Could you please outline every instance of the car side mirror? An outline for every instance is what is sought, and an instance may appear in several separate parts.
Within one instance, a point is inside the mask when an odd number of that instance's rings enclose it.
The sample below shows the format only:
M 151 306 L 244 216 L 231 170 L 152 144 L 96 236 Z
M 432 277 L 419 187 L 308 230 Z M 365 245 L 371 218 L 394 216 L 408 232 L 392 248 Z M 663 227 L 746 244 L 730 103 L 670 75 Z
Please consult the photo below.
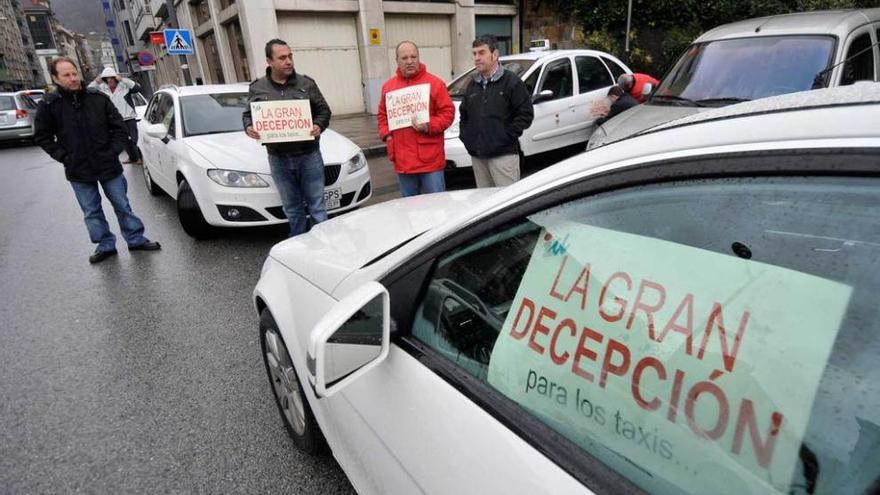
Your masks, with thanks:
M 532 103 L 535 104 L 551 100 L 554 96 L 554 92 L 551 90 L 544 90 L 532 96 Z
M 654 88 L 652 83 L 645 83 L 642 88 L 642 96 L 644 97 L 648 97 L 653 92 Z
M 145 131 L 147 135 L 158 139 L 162 139 L 166 137 L 168 133 L 168 128 L 164 124 L 158 123 L 156 124 L 152 124 L 146 127 Z
M 390 301 L 388 291 L 378 282 L 369 282 L 343 298 L 327 312 L 315 326 L 310 335 L 307 363 L 310 381 L 318 398 L 330 397 L 382 362 L 388 356 L 390 343 Z

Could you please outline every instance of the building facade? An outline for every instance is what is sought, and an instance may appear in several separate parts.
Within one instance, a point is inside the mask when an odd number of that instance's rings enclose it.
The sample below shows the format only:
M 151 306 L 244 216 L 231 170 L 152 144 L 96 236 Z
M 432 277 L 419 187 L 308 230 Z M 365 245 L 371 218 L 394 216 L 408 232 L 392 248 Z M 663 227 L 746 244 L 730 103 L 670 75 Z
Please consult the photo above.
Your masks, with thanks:
M 18 0 L 0 0 L 0 88 L 5 91 L 25 89 L 31 87 L 35 84 L 31 63 L 33 56 L 30 40 L 30 35 Z

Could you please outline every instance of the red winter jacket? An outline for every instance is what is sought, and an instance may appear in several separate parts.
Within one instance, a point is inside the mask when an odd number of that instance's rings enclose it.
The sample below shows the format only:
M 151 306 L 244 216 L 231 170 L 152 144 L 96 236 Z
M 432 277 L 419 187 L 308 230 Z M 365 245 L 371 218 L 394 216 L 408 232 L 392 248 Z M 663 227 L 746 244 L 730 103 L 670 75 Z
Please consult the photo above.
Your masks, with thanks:
M 394 164 L 395 172 L 401 174 L 427 173 L 445 169 L 444 132 L 453 122 L 455 109 L 445 84 L 442 80 L 427 72 L 424 64 L 420 64 L 419 70 L 412 78 L 404 78 L 398 69 L 396 74 L 383 85 L 378 111 L 378 121 L 379 137 L 386 141 L 388 159 Z M 389 131 L 385 102 L 387 93 L 402 88 L 426 83 L 430 85 L 429 120 L 427 133 L 421 133 L 410 127 Z
M 640 103 L 644 103 L 645 97 L 642 93 L 644 87 L 646 83 L 651 83 L 655 91 L 659 84 L 659 81 L 649 75 L 640 73 L 633 73 L 634 80 L 634 84 L 630 91 L 630 95 Z

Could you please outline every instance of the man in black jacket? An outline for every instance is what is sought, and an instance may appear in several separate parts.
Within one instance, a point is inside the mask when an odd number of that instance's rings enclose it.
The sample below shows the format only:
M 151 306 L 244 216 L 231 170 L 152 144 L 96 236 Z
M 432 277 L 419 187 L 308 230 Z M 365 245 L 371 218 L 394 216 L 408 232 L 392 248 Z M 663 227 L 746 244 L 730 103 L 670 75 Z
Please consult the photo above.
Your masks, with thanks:
M 271 173 L 280 194 L 284 212 L 290 223 L 290 236 L 300 235 L 308 230 L 303 203 L 307 206 L 309 215 L 313 223 L 319 223 L 328 219 L 324 197 L 324 165 L 319 146 L 319 135 L 329 126 L 331 111 L 315 81 L 306 75 L 295 72 L 290 47 L 281 39 L 273 39 L 266 43 L 265 50 L 268 65 L 265 76 L 251 83 L 249 90 L 249 103 L 264 101 L 287 100 L 308 100 L 313 124 L 310 134 L 314 140 L 273 143 L 266 144 Z M 243 126 L 248 136 L 254 139 L 260 139 L 260 134 L 254 127 L 250 107 L 242 115 Z
M 518 138 L 531 124 L 534 116 L 530 93 L 524 83 L 518 76 L 506 70 L 499 62 L 499 54 L 495 37 L 485 35 L 475 40 L 472 45 L 476 70 L 464 93 L 460 108 L 460 138 L 471 156 L 473 169 L 477 187 L 506 186 L 520 179 L 519 146 Z
M 89 258 L 90 263 L 98 263 L 116 254 L 115 236 L 110 230 L 102 209 L 98 183 L 114 209 L 124 238 L 130 251 L 152 251 L 160 249 L 159 243 L 148 240 L 144 235 L 144 225 L 132 210 L 127 197 L 127 185 L 118 156 L 126 146 L 128 135 L 120 115 L 109 98 L 95 89 L 86 90 L 74 62 L 67 57 L 57 57 L 50 62 L 49 67 L 53 81 L 58 88 L 56 92 L 47 94 L 39 104 L 35 121 L 35 142 L 53 158 L 64 165 L 66 177 L 70 182 L 82 211 L 91 240 L 98 247 Z

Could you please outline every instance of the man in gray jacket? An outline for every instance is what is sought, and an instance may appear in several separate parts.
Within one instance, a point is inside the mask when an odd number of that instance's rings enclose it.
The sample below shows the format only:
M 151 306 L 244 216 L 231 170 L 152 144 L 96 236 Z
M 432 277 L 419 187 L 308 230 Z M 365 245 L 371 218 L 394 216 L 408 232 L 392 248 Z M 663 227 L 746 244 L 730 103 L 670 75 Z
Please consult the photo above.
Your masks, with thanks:
M 130 79 L 119 76 L 113 68 L 107 67 L 102 72 L 88 87 L 97 89 L 108 96 L 123 118 L 129 138 L 126 145 L 128 160 L 124 163 L 134 163 L 143 164 L 138 148 L 137 118 L 131 94 L 142 93 L 142 87 Z
M 281 197 L 283 210 L 290 223 L 290 237 L 307 232 L 308 226 L 303 204 L 304 202 L 313 223 L 320 223 L 328 219 L 324 198 L 324 165 L 319 146 L 319 136 L 329 125 L 331 111 L 314 80 L 295 71 L 291 51 L 285 41 L 274 39 L 266 43 L 265 50 L 268 65 L 265 76 L 251 83 L 249 90 L 249 103 L 253 102 L 297 99 L 309 101 L 313 124 L 310 134 L 314 140 L 266 144 L 271 173 Z M 251 138 L 260 140 L 260 134 L 254 129 L 250 106 L 242 115 L 244 129 Z

